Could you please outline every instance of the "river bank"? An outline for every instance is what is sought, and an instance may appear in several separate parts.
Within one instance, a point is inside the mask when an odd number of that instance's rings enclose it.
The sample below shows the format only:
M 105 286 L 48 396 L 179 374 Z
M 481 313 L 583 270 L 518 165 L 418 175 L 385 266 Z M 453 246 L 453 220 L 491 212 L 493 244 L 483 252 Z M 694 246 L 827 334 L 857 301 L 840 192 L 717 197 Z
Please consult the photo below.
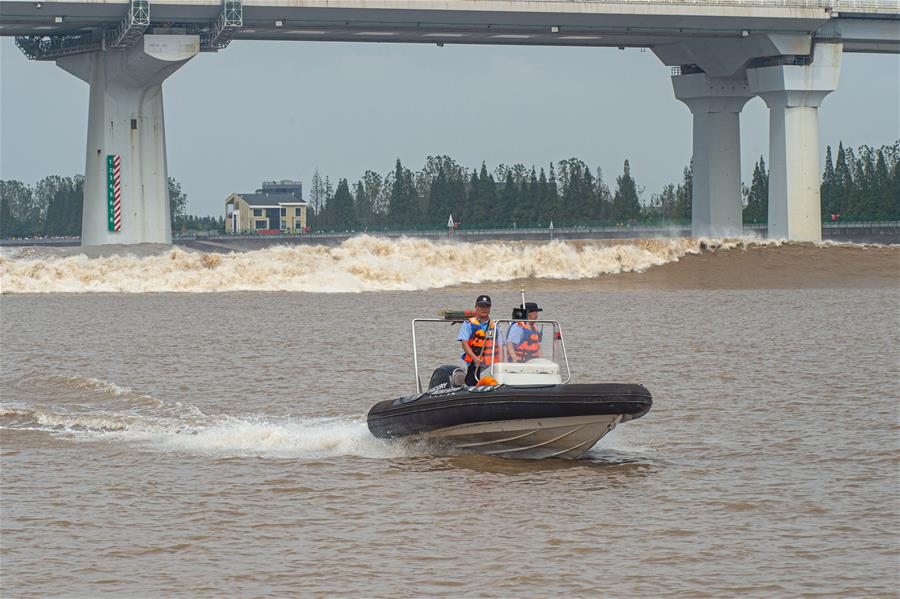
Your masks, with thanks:
M 435 240 L 451 239 L 468 242 L 495 241 L 602 240 L 650 239 L 680 237 L 691 237 L 690 226 L 623 226 L 619 227 L 580 227 L 525 229 L 467 229 L 454 231 L 451 237 L 445 229 L 423 230 L 387 231 L 267 235 L 229 235 L 200 233 L 175 235 L 172 243 L 176 245 L 211 252 L 246 251 L 281 245 L 338 244 L 358 235 L 367 234 L 378 237 L 394 238 L 407 237 Z M 853 243 L 900 244 L 900 220 L 871 222 L 823 223 L 823 241 Z M 75 237 L 66 238 L 14 239 L 0 239 L 0 246 L 20 247 L 27 246 L 42 246 L 61 247 L 80 246 L 80 239 Z M 767 231 L 766 225 L 744 225 L 743 237 L 764 239 Z

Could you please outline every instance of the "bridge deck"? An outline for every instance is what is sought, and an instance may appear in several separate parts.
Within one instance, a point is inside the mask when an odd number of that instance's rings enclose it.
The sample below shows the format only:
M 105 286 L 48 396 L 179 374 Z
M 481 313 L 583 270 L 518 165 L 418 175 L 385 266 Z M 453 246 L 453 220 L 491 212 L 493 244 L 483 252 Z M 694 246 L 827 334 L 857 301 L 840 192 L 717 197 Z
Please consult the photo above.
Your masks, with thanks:
M 231 39 L 407 42 L 582 46 L 651 46 L 691 37 L 736 36 L 747 32 L 803 32 L 811 34 L 837 15 L 870 15 L 900 19 L 900 0 L 420 0 L 244 0 L 242 25 L 234 29 Z M 64 36 L 113 29 L 121 22 L 129 4 L 128 0 L 36 1 L 3 0 L 0 4 L 0 36 Z M 207 31 L 222 14 L 221 0 L 150 0 L 152 27 L 170 26 L 193 33 Z

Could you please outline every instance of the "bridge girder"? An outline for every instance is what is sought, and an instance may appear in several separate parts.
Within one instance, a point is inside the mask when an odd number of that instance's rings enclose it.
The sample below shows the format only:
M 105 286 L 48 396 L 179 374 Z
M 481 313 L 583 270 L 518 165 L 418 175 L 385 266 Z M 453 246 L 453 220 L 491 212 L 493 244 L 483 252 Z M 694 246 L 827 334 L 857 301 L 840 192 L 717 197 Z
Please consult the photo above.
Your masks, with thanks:
M 410 43 L 641 47 L 653 48 L 692 39 L 734 39 L 748 35 L 803 34 L 820 41 L 843 43 L 844 51 L 900 52 L 899 40 L 900 0 L 726 0 L 559 0 L 552 2 L 536 0 L 420 0 L 404 3 L 388 0 L 287 0 L 255 1 L 246 5 L 240 0 L 167 0 L 154 4 L 151 22 L 149 0 L 130 0 L 123 15 L 121 0 L 43 0 L 3 0 L 0 4 L 0 35 L 18 35 L 20 47 L 32 59 L 54 59 L 67 54 L 132 46 L 144 31 L 201 36 L 201 50 L 214 51 L 226 47 L 232 39 L 321 41 L 369 41 Z
M 167 0 L 154 4 L 151 22 L 149 0 L 131 0 L 124 15 L 121 1 L 3 0 L 0 4 L 0 35 L 18 35 L 18 45 L 31 59 L 53 59 L 69 54 L 130 46 L 145 32 L 200 35 L 201 50 L 214 51 L 226 47 L 232 39 L 319 41 L 369 41 L 410 43 L 641 47 L 654 48 L 693 39 L 738 39 L 743 35 L 807 35 L 816 41 L 842 43 L 845 51 L 900 53 L 900 0 L 723 0 L 559 0 L 552 2 L 536 0 L 420 0 L 404 3 L 387 0 L 287 0 L 255 1 L 246 5 L 240 0 Z

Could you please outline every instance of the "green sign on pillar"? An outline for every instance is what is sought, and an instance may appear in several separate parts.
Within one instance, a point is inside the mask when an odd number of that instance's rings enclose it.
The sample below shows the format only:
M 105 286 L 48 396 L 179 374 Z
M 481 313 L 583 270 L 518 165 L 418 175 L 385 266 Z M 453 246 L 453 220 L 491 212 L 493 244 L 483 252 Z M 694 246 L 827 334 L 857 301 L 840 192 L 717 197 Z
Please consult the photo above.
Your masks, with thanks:
M 108 231 L 121 231 L 121 164 L 119 155 L 107 155 L 107 171 Z

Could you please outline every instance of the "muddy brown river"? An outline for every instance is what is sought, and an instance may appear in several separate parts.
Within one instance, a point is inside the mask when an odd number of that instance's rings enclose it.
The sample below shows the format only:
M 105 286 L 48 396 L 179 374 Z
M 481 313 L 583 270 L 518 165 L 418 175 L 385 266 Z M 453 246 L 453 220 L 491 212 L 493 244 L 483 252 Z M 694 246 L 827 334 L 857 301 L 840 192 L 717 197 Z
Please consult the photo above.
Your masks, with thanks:
M 476 596 L 897 596 L 900 565 L 900 247 L 736 243 L 705 250 L 691 240 L 610 244 L 543 244 L 449 245 L 364 238 L 333 248 L 296 247 L 218 256 L 173 251 L 93 258 L 19 251 L 0 257 L 0 403 L 0 566 L 3 597 L 167 596 L 172 597 L 356 596 L 361 597 Z M 378 440 L 367 431 L 364 415 L 374 402 L 413 391 L 409 321 L 444 307 L 468 308 L 478 293 L 492 294 L 496 317 L 508 317 L 522 286 L 564 329 L 574 381 L 638 382 L 651 389 L 655 406 L 645 417 L 620 426 L 579 460 L 524 461 L 442 452 L 428 444 Z M 436 343 L 421 370 L 458 358 L 458 345 Z

